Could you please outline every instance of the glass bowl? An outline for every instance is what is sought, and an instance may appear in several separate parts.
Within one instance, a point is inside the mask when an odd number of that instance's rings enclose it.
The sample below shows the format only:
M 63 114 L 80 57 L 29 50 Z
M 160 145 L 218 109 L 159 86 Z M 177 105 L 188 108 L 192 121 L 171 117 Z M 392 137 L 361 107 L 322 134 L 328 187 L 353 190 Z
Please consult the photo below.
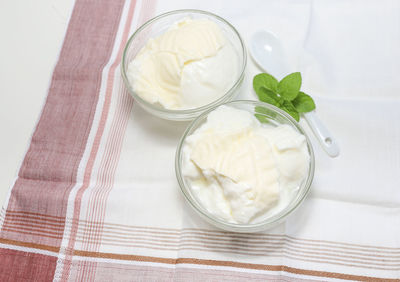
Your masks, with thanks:
M 186 137 L 189 136 L 207 120 L 208 114 L 216 108 L 209 109 L 194 120 L 188 127 L 182 137 L 176 151 L 175 166 L 176 175 L 179 185 L 184 196 L 192 208 L 204 219 L 215 226 L 224 230 L 236 232 L 241 232 L 245 233 L 258 232 L 271 228 L 281 222 L 299 206 L 305 198 L 309 191 L 313 180 L 315 163 L 314 154 L 312 146 L 309 138 L 302 128 L 290 115 L 276 107 L 266 103 L 255 101 L 239 100 L 223 104 L 231 107 L 247 111 L 255 115 L 261 121 L 276 126 L 280 124 L 288 124 L 296 131 L 304 135 L 306 139 L 309 156 L 309 162 L 308 171 L 299 188 L 288 205 L 275 214 L 263 219 L 259 222 L 246 224 L 232 223 L 215 216 L 206 210 L 196 198 L 194 194 L 191 190 L 190 184 L 185 179 L 182 173 L 182 167 L 183 155 L 182 151 L 185 144 Z
M 222 18 L 209 12 L 198 10 L 174 10 L 160 15 L 150 20 L 141 26 L 130 38 L 125 47 L 121 65 L 121 71 L 124 83 L 130 93 L 139 105 L 144 109 L 150 113 L 161 118 L 172 120 L 191 120 L 196 117 L 204 111 L 210 108 L 233 99 L 239 88 L 243 80 L 247 61 L 247 55 L 244 43 L 237 30 L 228 22 Z M 160 105 L 156 104 L 151 104 L 139 96 L 134 90 L 127 76 L 127 70 L 130 62 L 147 42 L 151 38 L 158 36 L 166 32 L 171 25 L 185 17 L 189 17 L 193 19 L 207 19 L 216 23 L 221 29 L 226 38 L 230 41 L 238 56 L 238 66 L 237 77 L 234 83 L 228 91 L 222 96 L 210 103 L 200 107 L 184 110 L 172 110 L 166 109 Z

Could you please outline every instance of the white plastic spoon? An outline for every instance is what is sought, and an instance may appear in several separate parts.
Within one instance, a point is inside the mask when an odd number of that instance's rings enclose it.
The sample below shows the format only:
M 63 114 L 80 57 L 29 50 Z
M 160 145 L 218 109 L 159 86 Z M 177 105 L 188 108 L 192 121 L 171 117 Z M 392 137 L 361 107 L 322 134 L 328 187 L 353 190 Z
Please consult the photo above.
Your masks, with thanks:
M 268 31 L 257 31 L 252 37 L 250 45 L 250 52 L 253 58 L 259 66 L 267 72 L 282 79 L 286 74 L 287 76 L 289 67 L 284 54 L 282 46 L 278 38 Z M 340 151 L 339 146 L 336 140 L 316 115 L 315 111 L 314 111 L 303 114 L 303 115 L 319 142 L 321 146 L 330 157 L 335 157 L 339 155 Z

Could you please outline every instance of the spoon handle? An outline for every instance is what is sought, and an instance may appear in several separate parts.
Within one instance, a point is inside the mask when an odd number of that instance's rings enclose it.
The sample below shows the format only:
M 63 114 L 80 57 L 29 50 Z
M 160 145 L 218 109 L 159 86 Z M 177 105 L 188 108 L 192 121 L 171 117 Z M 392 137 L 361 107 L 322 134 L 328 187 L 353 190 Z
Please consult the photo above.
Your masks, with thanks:
M 314 110 L 310 112 L 306 113 L 305 112 L 304 116 L 307 122 L 320 143 L 322 147 L 329 156 L 333 157 L 337 157 L 340 153 L 340 149 L 338 144 L 336 140 L 322 122 L 317 116 Z

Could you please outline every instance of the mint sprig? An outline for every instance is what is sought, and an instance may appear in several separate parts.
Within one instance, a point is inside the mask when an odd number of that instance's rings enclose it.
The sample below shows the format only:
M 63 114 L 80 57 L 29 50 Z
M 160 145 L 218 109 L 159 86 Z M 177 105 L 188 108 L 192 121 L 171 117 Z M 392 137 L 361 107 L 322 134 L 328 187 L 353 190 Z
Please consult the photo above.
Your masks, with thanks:
M 264 102 L 271 104 L 287 112 L 298 122 L 300 118 L 300 113 L 305 113 L 315 109 L 315 103 L 311 97 L 300 90 L 302 81 L 301 75 L 299 72 L 295 72 L 286 76 L 279 83 L 276 78 L 269 74 L 263 73 L 256 75 L 253 80 L 253 87 L 259 99 Z

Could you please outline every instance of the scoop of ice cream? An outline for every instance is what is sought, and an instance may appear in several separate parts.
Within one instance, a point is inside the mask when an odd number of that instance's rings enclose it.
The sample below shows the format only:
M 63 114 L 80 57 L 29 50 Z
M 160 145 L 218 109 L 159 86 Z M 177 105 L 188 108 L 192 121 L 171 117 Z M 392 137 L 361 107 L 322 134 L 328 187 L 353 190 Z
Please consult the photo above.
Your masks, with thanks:
M 237 56 L 231 44 L 225 37 L 221 29 L 215 22 L 205 19 L 194 19 L 186 18 L 174 24 L 163 34 L 155 38 L 150 39 L 128 66 L 128 76 L 135 92 L 142 98 L 151 103 L 158 103 L 168 109 L 188 109 L 205 105 L 217 99 L 229 90 L 233 85 L 237 69 Z
M 249 112 L 225 106 L 221 106 L 209 115 L 207 121 L 191 135 L 187 137 L 184 149 L 183 173 L 190 183 L 195 194 L 205 207 L 212 213 L 229 221 L 240 223 L 247 223 L 259 216 L 275 208 L 283 195 L 291 194 L 286 191 L 295 189 L 305 177 L 309 157 L 304 136 L 300 134 L 287 125 L 280 125 L 276 127 L 263 125 Z

